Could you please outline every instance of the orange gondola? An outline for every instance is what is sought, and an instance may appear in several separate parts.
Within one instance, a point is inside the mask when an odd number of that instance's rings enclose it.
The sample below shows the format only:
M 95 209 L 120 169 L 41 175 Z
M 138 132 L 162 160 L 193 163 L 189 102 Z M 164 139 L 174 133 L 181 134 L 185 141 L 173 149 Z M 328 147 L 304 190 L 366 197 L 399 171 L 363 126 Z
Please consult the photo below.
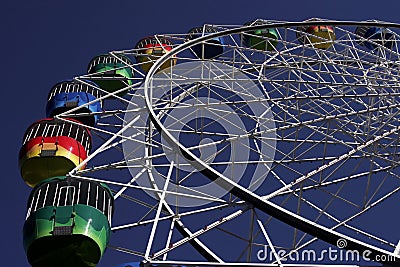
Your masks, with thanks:
M 140 65 L 143 71 L 148 72 L 153 65 L 156 60 L 157 60 L 165 54 L 172 50 L 173 44 L 169 39 L 162 37 L 156 36 L 147 37 L 142 39 L 137 43 L 135 47 L 138 51 L 138 55 L 136 56 L 136 60 Z M 177 60 L 174 56 L 172 59 L 168 61 L 161 65 L 160 70 L 163 70 L 175 65 Z
M 336 37 L 333 26 L 323 25 L 307 25 L 305 26 L 301 26 L 297 28 L 297 38 L 299 42 L 306 45 L 309 44 L 318 49 L 327 49 L 332 46 L 333 43 L 336 39 Z M 313 18 L 315 19 L 310 19 L 305 21 L 323 21 L 320 19 Z

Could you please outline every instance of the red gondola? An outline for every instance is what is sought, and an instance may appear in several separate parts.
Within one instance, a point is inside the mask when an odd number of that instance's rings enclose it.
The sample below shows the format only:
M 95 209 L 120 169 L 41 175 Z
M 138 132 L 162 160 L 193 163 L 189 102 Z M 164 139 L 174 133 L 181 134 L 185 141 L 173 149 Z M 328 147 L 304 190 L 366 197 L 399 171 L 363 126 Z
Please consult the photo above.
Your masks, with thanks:
M 42 181 L 51 177 L 65 175 L 87 158 L 87 156 L 91 148 L 91 136 L 89 130 L 75 120 L 69 119 L 66 121 L 48 118 L 36 122 L 29 127 L 25 133 L 22 147 L 19 154 L 19 165 L 22 177 L 27 184 L 32 187 Z M 82 165 L 80 169 L 86 168 Z

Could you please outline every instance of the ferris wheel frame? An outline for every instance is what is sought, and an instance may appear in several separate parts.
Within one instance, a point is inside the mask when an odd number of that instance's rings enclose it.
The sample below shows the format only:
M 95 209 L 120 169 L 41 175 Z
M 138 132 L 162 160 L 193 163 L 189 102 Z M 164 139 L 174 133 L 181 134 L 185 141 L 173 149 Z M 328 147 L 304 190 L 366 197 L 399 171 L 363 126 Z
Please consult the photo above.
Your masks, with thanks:
M 175 150 L 180 152 L 183 157 L 187 159 L 190 164 L 211 180 L 214 181 L 220 181 L 218 186 L 229 188 L 231 193 L 246 202 L 250 203 L 256 208 L 292 226 L 329 243 L 335 246 L 339 240 L 347 240 L 346 250 L 371 251 L 373 256 L 385 255 L 394 258 L 395 265 L 399 264 L 400 260 L 400 256 L 373 246 L 337 232 L 332 229 L 318 225 L 313 222 L 295 214 L 269 201 L 272 196 L 262 197 L 233 182 L 201 160 L 197 156 L 184 146 L 169 133 L 153 110 L 151 99 L 151 81 L 158 69 L 174 55 L 199 43 L 208 41 L 214 38 L 220 37 L 231 34 L 235 34 L 246 31 L 262 29 L 267 26 L 272 28 L 305 26 L 310 24 L 320 26 L 370 26 L 400 28 L 400 25 L 393 23 L 372 22 L 334 21 L 323 21 L 304 22 L 276 23 L 242 27 L 209 34 L 203 36 L 196 39 L 187 41 L 175 48 L 155 62 L 146 76 L 144 83 L 144 94 L 149 115 L 155 127 Z M 377 140 L 400 130 L 399 126 L 381 136 L 376 138 Z M 295 181 L 283 189 L 286 189 L 308 178 L 307 175 L 300 180 Z M 375 141 L 370 142 L 351 151 L 348 156 L 359 150 Z M 228 265 L 218 264 L 218 266 L 236 266 L 235 264 L 229 263 Z M 334 165 L 341 158 L 329 162 Z M 149 259 L 149 263 L 154 262 Z M 246 264 L 245 266 L 254 266 Z M 239 264 L 237 266 L 243 265 Z
M 368 26 L 400 28 L 399 24 L 382 22 L 369 22 L 335 21 L 325 20 L 323 21 L 288 22 L 273 22 L 266 24 L 251 26 L 239 27 L 209 34 L 191 40 L 187 40 L 159 58 L 144 76 L 143 89 L 146 109 L 156 131 L 166 140 L 168 144 L 184 158 L 194 168 L 214 182 L 239 199 L 238 205 L 244 205 L 241 209 L 224 218 L 211 223 L 204 229 L 193 232 L 183 224 L 179 218 L 174 218 L 174 225 L 183 237 L 180 241 L 152 255 L 150 252 L 158 222 L 162 220 L 160 216 L 162 210 L 166 211 L 171 216 L 175 215 L 172 209 L 165 200 L 167 188 L 174 162 L 170 162 L 168 174 L 163 188 L 154 183 L 154 188 L 148 190 L 155 194 L 158 202 L 155 220 L 148 221 L 153 224 L 145 254 L 137 254 L 144 259 L 143 266 L 167 266 L 181 264 L 188 266 L 285 266 L 277 258 L 277 262 L 272 264 L 254 263 L 243 263 L 225 262 L 220 258 L 209 248 L 198 237 L 221 224 L 234 219 L 250 209 L 257 209 L 291 226 L 335 246 L 340 239 L 347 242 L 346 250 L 371 251 L 371 256 L 382 256 L 391 257 L 395 266 L 399 265 L 400 257 L 397 252 L 397 246 L 394 252 L 385 250 L 336 231 L 335 228 L 328 228 L 303 217 L 274 203 L 270 199 L 279 194 L 290 191 L 292 187 L 306 180 L 315 173 L 311 171 L 269 195 L 261 196 L 234 182 L 216 170 L 197 156 L 175 138 L 163 124 L 160 118 L 153 109 L 152 96 L 152 80 L 159 69 L 176 55 L 185 50 L 189 50 L 194 46 L 219 37 L 262 29 L 266 27 L 280 28 L 297 27 L 310 25 L 329 26 Z M 158 258 L 186 242 L 190 243 L 208 262 L 173 261 L 167 260 L 158 261 Z M 79 166 L 69 173 L 69 177 L 81 177 L 76 174 L 78 168 L 94 158 L 105 149 L 110 146 L 116 138 L 129 138 L 122 135 L 124 131 L 133 125 L 139 118 L 137 117 L 122 127 L 108 139 Z M 332 159 L 325 165 L 314 171 L 318 172 L 335 164 L 344 158 L 349 157 L 366 147 L 390 135 L 400 131 L 400 126 L 397 126 L 346 153 L 340 158 Z M 108 98 L 123 99 L 119 93 L 132 89 L 140 85 L 141 81 L 113 92 L 102 92 L 108 94 L 101 97 L 96 101 L 101 101 Z M 100 181 L 127 188 L 140 188 L 132 186 L 132 181 L 125 183 L 102 180 Z M 268 244 L 273 247 L 263 226 L 260 222 L 260 228 Z M 78 107 L 57 116 L 60 120 L 69 113 L 80 110 Z M 147 169 L 146 174 L 150 180 L 154 181 L 152 171 Z M 119 227 L 114 227 L 114 230 L 129 228 L 130 224 Z M 144 157 L 150 166 L 150 155 L 146 153 Z M 115 53 L 111 53 L 115 58 L 119 56 Z M 120 190 L 117 194 L 118 198 L 122 194 Z M 87 128 L 97 130 L 96 126 Z M 300 264 L 296 265 L 290 264 L 290 266 L 304 266 Z M 113 247 L 117 250 L 123 251 L 121 248 Z M 80 78 L 76 79 L 84 83 Z M 95 103 L 96 100 L 88 103 Z

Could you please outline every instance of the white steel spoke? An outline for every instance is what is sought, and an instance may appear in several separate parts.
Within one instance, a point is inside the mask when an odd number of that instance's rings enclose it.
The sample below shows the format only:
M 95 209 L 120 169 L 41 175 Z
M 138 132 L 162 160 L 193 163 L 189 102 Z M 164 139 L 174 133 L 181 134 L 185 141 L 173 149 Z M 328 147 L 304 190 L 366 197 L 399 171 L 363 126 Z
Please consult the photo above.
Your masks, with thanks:
M 172 171 L 174 164 L 172 161 L 171 163 L 162 192 L 160 197 L 160 201 L 158 206 L 154 222 L 151 231 L 149 239 L 144 258 L 148 260 L 149 259 L 150 251 L 152 247 L 153 241 L 157 227 L 161 211 L 162 206 L 162 202 L 163 202 L 166 195 L 166 193 L 170 178 L 172 174 Z

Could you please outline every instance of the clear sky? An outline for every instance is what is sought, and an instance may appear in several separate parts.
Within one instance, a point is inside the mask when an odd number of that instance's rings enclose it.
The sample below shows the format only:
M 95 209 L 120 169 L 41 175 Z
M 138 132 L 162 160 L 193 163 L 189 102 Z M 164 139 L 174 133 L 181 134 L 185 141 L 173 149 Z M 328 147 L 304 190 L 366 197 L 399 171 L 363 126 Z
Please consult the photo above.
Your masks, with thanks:
M 17 165 L 18 153 L 23 133 L 29 124 L 44 117 L 47 93 L 56 82 L 84 73 L 90 59 L 98 54 L 113 50 L 132 48 L 140 38 L 157 33 L 185 33 L 191 28 L 205 23 L 224 24 L 241 24 L 256 18 L 293 21 L 300 21 L 313 17 L 342 20 L 360 20 L 375 19 L 392 22 L 400 23 L 400 2 L 395 0 L 367 1 L 352 1 L 346 0 L 324 1 L 309 0 L 297 1 L 238 0 L 164 1 L 155 0 L 151 1 L 117 0 L 113 1 L 95 0 L 56 0 L 41 0 L 35 1 L 17 0 L 2 2 L 0 10 L 0 21 L 2 60 L 0 64 L 2 81 L 1 86 L 2 102 L 0 106 L 3 122 L 1 129 L 2 143 L 2 188 L 0 197 L 2 203 L 0 252 L 2 257 L 1 266 L 29 266 L 22 245 L 22 229 L 26 212 L 26 202 L 30 189 L 21 179 Z M 111 266 L 121 262 L 118 258 L 109 258 L 100 263 L 101 267 Z

